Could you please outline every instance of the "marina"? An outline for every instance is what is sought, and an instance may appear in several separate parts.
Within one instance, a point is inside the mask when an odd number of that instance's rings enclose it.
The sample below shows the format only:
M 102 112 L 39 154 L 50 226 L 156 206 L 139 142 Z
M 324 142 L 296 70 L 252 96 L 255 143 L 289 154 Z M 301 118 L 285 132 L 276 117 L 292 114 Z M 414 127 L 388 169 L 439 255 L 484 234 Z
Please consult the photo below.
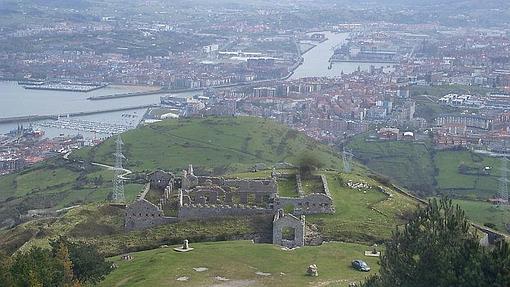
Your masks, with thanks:
M 137 125 L 133 121 L 131 125 L 117 124 L 102 122 L 82 120 L 78 119 L 64 118 L 60 118 L 56 120 L 50 120 L 38 122 L 36 125 L 37 127 L 48 128 L 52 128 L 65 129 L 83 132 L 95 133 L 112 135 L 113 134 L 118 134 L 126 131 L 136 126 Z
M 44 90 L 59 91 L 85 92 L 89 92 L 103 88 L 109 84 L 101 84 L 83 83 L 61 82 L 53 83 L 35 82 L 25 81 L 21 81 L 17 83 L 23 86 L 24 89 Z

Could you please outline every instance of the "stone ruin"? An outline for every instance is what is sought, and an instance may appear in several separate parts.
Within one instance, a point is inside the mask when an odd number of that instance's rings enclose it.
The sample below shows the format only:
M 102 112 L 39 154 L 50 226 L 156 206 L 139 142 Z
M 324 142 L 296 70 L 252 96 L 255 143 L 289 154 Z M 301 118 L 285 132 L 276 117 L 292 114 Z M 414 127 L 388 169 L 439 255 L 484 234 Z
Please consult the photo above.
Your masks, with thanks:
M 230 216 L 241 216 L 261 214 L 272 214 L 271 202 L 277 191 L 275 179 L 254 179 L 250 180 L 240 179 L 225 179 L 221 177 L 195 176 L 191 164 L 188 170 L 183 171 L 181 188 L 178 192 L 178 204 L 179 208 L 178 217 L 181 219 L 199 219 Z
M 140 230 L 156 226 L 185 220 L 208 219 L 222 217 L 264 215 L 274 215 L 273 226 L 273 243 L 290 248 L 303 246 L 305 242 L 305 214 L 331 213 L 335 212 L 325 176 L 317 176 L 322 183 L 321 188 L 308 194 L 303 193 L 300 175 L 296 176 L 298 198 L 279 197 L 277 187 L 278 176 L 274 170 L 270 179 L 226 179 L 222 177 L 198 176 L 194 174 L 193 166 L 189 165 L 187 169 L 182 171 L 182 177 L 176 177 L 171 173 L 159 170 L 153 172 L 147 175 L 147 183 L 143 191 L 134 202 L 126 206 L 125 225 L 125 230 Z M 288 206 L 293 206 L 293 214 L 284 214 L 283 209 Z M 287 238 L 285 230 L 292 230 L 293 238 Z
M 297 191 L 299 197 L 284 197 L 276 196 L 273 203 L 273 209 L 274 211 L 291 206 L 293 209 L 293 214 L 301 215 L 312 214 L 334 213 L 335 211 L 332 198 L 328 186 L 326 177 L 322 175 L 316 177 L 322 182 L 322 188 L 312 192 L 312 193 L 306 195 L 303 190 L 300 175 L 296 173 Z
M 291 214 L 285 214 L 283 210 L 281 209 L 277 211 L 274 217 L 273 224 L 273 244 L 283 246 L 288 248 L 292 248 L 304 246 L 305 240 L 305 217 L 306 216 L 302 215 L 298 217 Z
M 145 199 L 146 194 L 150 189 L 150 184 L 146 184 L 144 191 L 134 202 L 126 206 L 125 219 L 124 226 L 126 230 L 139 230 L 149 228 L 155 226 L 171 223 L 177 222 L 179 220 L 174 217 L 166 217 L 162 209 L 161 205 L 158 206 L 151 202 Z

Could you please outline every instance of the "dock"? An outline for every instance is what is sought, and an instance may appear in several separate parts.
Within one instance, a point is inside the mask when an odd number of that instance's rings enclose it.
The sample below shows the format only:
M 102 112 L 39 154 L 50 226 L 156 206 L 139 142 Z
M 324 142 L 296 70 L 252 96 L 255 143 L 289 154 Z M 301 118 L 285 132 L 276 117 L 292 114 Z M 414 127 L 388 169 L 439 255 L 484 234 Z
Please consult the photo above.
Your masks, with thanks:
M 8 117 L 0 118 L 0 124 L 5 123 L 14 123 L 32 121 L 30 122 L 45 120 L 55 120 L 62 116 L 74 117 L 90 115 L 96 114 L 113 112 L 130 110 L 137 109 L 148 108 L 158 106 L 154 104 L 149 104 L 151 105 L 146 105 L 132 106 L 120 108 L 101 110 L 97 110 L 85 112 L 63 113 L 59 114 L 45 115 L 32 115 L 22 116 Z
M 92 96 L 87 98 L 87 100 L 97 101 L 98 100 L 105 100 L 121 98 L 132 97 L 160 94 L 169 93 L 174 92 L 170 90 L 160 89 L 159 90 L 142 92 L 123 93 L 97 96 Z

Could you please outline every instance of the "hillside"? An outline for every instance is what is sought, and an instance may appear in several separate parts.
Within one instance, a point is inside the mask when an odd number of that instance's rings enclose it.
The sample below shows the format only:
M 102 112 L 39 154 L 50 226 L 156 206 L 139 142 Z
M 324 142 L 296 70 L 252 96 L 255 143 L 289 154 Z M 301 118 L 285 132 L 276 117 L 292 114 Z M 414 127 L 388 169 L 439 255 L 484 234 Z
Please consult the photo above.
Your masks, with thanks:
M 158 168 L 178 172 L 192 162 L 198 172 L 207 173 L 222 174 L 228 171 L 249 171 L 255 164 L 262 163 L 270 166 L 278 162 L 296 163 L 304 153 L 311 153 L 318 158 L 329 168 L 340 168 L 342 162 L 332 149 L 302 134 L 292 130 L 281 124 L 265 119 L 248 117 L 224 118 L 211 117 L 202 119 L 170 120 L 138 128 L 122 135 L 125 144 L 124 153 L 127 158 L 126 167 L 134 171 L 133 180 L 125 183 L 126 199 L 131 201 L 142 188 L 144 173 Z M 36 209 L 46 213 L 65 207 L 93 202 L 105 202 L 112 188 L 113 172 L 103 167 L 91 165 L 90 161 L 113 165 L 114 139 L 110 139 L 94 148 L 86 148 L 73 152 L 70 162 L 60 158 L 52 159 L 31 167 L 21 172 L 0 177 L 0 228 L 8 227 L 20 222 L 19 216 Z
M 356 158 L 371 169 L 390 178 L 401 185 L 423 197 L 439 196 L 446 195 L 454 199 L 462 206 L 470 219 L 481 224 L 494 224 L 497 230 L 508 233 L 505 224 L 510 223 L 510 213 L 500 209 L 486 202 L 489 198 L 497 197 L 501 163 L 499 159 L 479 154 L 466 150 L 436 150 L 427 142 L 389 141 L 382 141 L 370 138 L 364 135 L 353 138 L 348 145 L 352 150 Z
M 0 249 L 10 253 L 21 247 L 26 248 L 33 246 L 47 246 L 50 239 L 65 235 L 77 241 L 84 241 L 95 245 L 103 254 L 114 255 L 132 251 L 151 249 L 164 244 L 176 244 L 187 238 L 192 242 L 256 238 L 260 242 L 270 242 L 272 230 L 271 216 L 259 216 L 232 218 L 210 221 L 190 221 L 156 227 L 141 231 L 123 232 L 123 209 L 103 203 L 78 206 L 64 213 L 60 217 L 35 220 L 20 225 L 12 229 L 0 232 Z M 353 174 L 344 174 L 332 171 L 317 171 L 326 176 L 336 210 L 334 214 L 307 215 L 307 226 L 326 241 L 341 241 L 367 244 L 380 243 L 389 238 L 396 225 L 404 224 L 408 214 L 418 205 L 415 200 L 380 182 L 368 171 L 357 165 Z M 271 170 L 227 175 L 229 177 L 254 178 L 266 178 L 270 176 Z M 349 187 L 348 182 L 363 183 L 368 187 L 359 189 Z M 378 186 L 382 186 L 386 191 L 392 194 L 391 198 L 380 191 Z M 286 170 L 287 174 L 293 170 Z
M 168 120 L 146 126 L 125 133 L 121 136 L 125 144 L 123 152 L 127 159 L 126 167 L 134 171 L 153 170 L 159 168 L 169 170 L 179 171 L 191 163 L 210 172 L 223 173 L 227 170 L 237 170 L 241 167 L 250 167 L 257 163 L 270 164 L 281 162 L 297 163 L 303 153 L 312 153 L 324 163 L 325 167 L 338 169 L 341 165 L 341 161 L 336 153 L 331 149 L 302 134 L 283 125 L 267 119 L 248 117 L 209 117 L 207 118 Z M 95 148 L 81 150 L 73 155 L 73 158 L 85 159 L 90 161 L 113 164 L 113 156 L 115 139 L 111 139 Z
M 216 219 L 212 221 L 186 221 L 137 231 L 125 232 L 123 226 L 124 209 L 118 206 L 111 206 L 104 200 L 111 189 L 111 170 L 89 164 L 93 161 L 108 165 L 112 162 L 113 139 L 93 148 L 81 150 L 73 154 L 72 160 L 54 159 L 20 173 L 1 178 L 0 185 L 5 188 L 5 202 L 21 203 L 14 208 L 25 208 L 51 197 L 45 204 L 52 208 L 80 205 L 44 218 L 28 221 L 8 230 L 0 231 L 0 251 L 10 253 L 36 246 L 47 247 L 50 240 L 63 235 L 74 241 L 91 243 L 102 253 L 112 257 L 119 267 L 103 282 L 104 286 L 111 286 L 111 282 L 121 282 L 121 285 L 137 286 L 142 278 L 154 284 L 181 284 L 174 280 L 180 276 L 190 276 L 190 286 L 218 283 L 215 277 L 220 276 L 230 279 L 233 284 L 247 282 L 262 286 L 294 286 L 307 283 L 330 284 L 362 280 L 367 274 L 356 272 L 348 266 L 350 261 L 371 248 L 366 245 L 379 244 L 388 239 L 395 227 L 404 224 L 407 217 L 418 203 L 359 164 L 354 164 L 353 173 L 341 173 L 341 160 L 332 149 L 274 122 L 256 118 L 208 118 L 188 120 L 171 120 L 143 127 L 123 134 L 128 161 L 126 167 L 134 171 L 126 185 L 128 201 L 132 201 L 141 189 L 143 172 L 158 168 L 177 171 L 192 162 L 198 172 L 226 173 L 225 177 L 252 178 L 270 178 L 273 163 L 282 162 L 297 163 L 303 154 L 311 153 L 324 163 L 324 168 L 314 172 L 326 176 L 336 212 L 332 214 L 319 214 L 306 216 L 306 227 L 314 237 L 328 241 L 340 241 L 352 243 L 330 243 L 315 247 L 305 247 L 291 252 L 266 244 L 254 244 L 239 240 L 253 239 L 257 242 L 270 243 L 272 239 L 272 216 L 257 216 Z M 187 255 L 174 254 L 170 249 L 154 249 L 164 245 L 178 244 L 187 238 L 197 250 Z M 319 280 L 304 276 L 307 265 L 317 263 L 321 276 Z M 137 251 L 132 261 L 119 260 L 118 254 Z M 207 267 L 211 271 L 195 274 L 192 267 Z M 259 162 L 268 166 L 254 171 L 252 167 Z M 266 256 L 274 257 L 274 264 L 264 264 Z M 287 168 L 276 172 L 295 173 L 297 169 Z M 271 273 L 270 277 L 257 275 L 257 271 Z M 370 264 L 377 270 L 376 260 L 367 259 Z M 179 265 L 169 271 L 168 261 Z M 199 242 L 238 240 L 234 242 L 200 243 Z M 150 265 L 152 272 L 140 267 Z M 288 193 L 293 188 L 282 185 Z M 309 188 L 305 179 L 304 190 Z

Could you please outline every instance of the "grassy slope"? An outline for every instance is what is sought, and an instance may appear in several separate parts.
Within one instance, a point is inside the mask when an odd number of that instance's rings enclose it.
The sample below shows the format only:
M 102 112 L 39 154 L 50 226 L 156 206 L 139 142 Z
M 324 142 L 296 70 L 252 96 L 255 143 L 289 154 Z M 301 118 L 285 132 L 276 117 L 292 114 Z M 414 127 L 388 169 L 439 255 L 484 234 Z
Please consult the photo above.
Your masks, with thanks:
M 31 245 L 48 246 L 48 240 L 64 234 L 78 241 L 86 241 L 95 245 L 106 254 L 118 254 L 129 251 L 151 249 L 163 244 L 175 244 L 187 238 L 194 242 L 201 241 L 212 241 L 229 239 L 250 238 L 256 234 L 264 240 L 271 240 L 271 217 L 234 218 L 210 221 L 185 222 L 157 227 L 142 231 L 123 232 L 122 222 L 123 210 L 106 205 L 89 204 L 74 209 L 58 219 L 47 219 L 28 222 L 11 230 L 0 233 L 0 248 L 11 252 L 29 240 L 24 249 Z M 384 188 L 394 194 L 390 199 L 376 188 L 381 184 L 370 178 L 366 170 L 356 167 L 355 174 L 344 175 L 331 171 L 321 171 L 327 178 L 336 209 L 336 214 L 307 216 L 307 224 L 317 229 L 325 240 L 345 241 L 371 244 L 387 239 L 396 226 L 404 223 L 403 217 L 417 206 L 415 201 L 386 187 Z M 365 192 L 348 188 L 344 184 L 349 180 L 366 182 L 374 187 Z M 264 170 L 257 172 L 232 175 L 240 177 L 268 178 L 272 170 Z
M 433 172 L 434 172 L 432 158 L 429 153 L 429 148 L 426 144 L 405 142 L 401 141 L 366 141 L 364 134 L 353 139 L 349 144 L 356 158 L 360 159 L 360 161 L 375 171 L 390 177 L 411 190 L 425 193 L 433 190 L 432 184 L 434 183 Z
M 506 232 L 503 223 L 510 223 L 510 213 L 492 209 L 485 200 L 496 195 L 498 191 L 498 181 L 500 164 L 499 159 L 480 155 L 467 151 L 434 151 L 414 143 L 402 142 L 365 141 L 362 137 L 357 137 L 350 144 L 354 154 L 374 170 L 393 179 L 400 184 L 415 192 L 421 187 L 425 187 L 423 196 L 430 196 L 436 193 L 458 199 L 458 203 L 465 209 L 467 215 L 473 220 L 481 224 L 490 222 L 496 224 L 500 231 Z M 470 174 L 463 174 L 459 172 L 459 164 L 463 164 L 470 169 Z M 484 166 L 492 168 L 487 176 L 478 172 L 478 170 L 483 170 Z M 469 200 L 481 200 L 479 201 L 467 201 Z
M 242 117 L 234 118 L 229 117 L 223 118 L 211 117 L 203 119 L 169 120 L 154 125 L 146 126 L 126 133 L 122 136 L 126 144 L 124 153 L 128 159 L 126 166 L 136 171 L 150 171 L 157 168 L 178 171 L 191 163 L 198 169 L 222 173 L 228 170 L 245 170 L 257 163 L 272 163 L 284 161 L 296 162 L 303 152 L 310 152 L 318 156 L 327 167 L 338 167 L 342 162 L 332 149 L 282 125 L 266 119 Z M 89 166 L 85 169 L 79 164 L 66 162 L 62 159 L 53 159 L 34 166 L 19 173 L 0 177 L 0 227 L 8 225 L 1 222 L 9 218 L 14 218 L 30 209 L 58 208 L 84 203 L 105 201 L 112 188 L 113 173 L 103 168 Z M 74 152 L 72 158 L 80 160 L 84 158 L 112 165 L 114 138 L 92 149 L 88 148 Z M 132 200 L 143 186 L 126 182 L 125 187 L 127 200 Z M 77 188 L 75 184 L 80 176 L 91 180 L 96 177 L 102 176 L 103 182 L 97 186 L 91 183 Z
M 389 198 L 378 190 L 378 187 L 383 185 L 372 179 L 367 177 L 367 173 L 362 170 L 356 170 L 356 173 L 339 175 L 335 173 L 331 172 L 326 173 L 329 188 L 334 201 L 336 212 L 331 214 L 307 216 L 307 222 L 316 225 L 324 238 L 327 240 L 339 240 L 353 242 L 361 242 L 370 243 L 384 240 L 389 238 L 396 225 L 403 224 L 405 215 L 416 207 L 417 203 L 412 199 L 386 187 L 384 188 L 393 194 L 393 198 Z M 349 180 L 356 182 L 364 182 L 369 184 L 372 188 L 365 191 L 352 189 L 348 188 L 345 184 Z
M 191 163 L 198 167 L 203 167 L 209 169 L 230 167 L 233 163 L 237 165 L 252 165 L 256 163 L 273 163 L 286 161 L 296 163 L 303 152 L 312 152 L 322 160 L 326 167 L 339 167 L 341 162 L 337 155 L 330 149 L 323 145 L 318 145 L 314 140 L 273 121 L 259 118 L 241 117 L 210 117 L 202 119 L 191 119 L 169 120 L 124 133 L 123 138 L 125 144 L 124 153 L 128 159 L 126 166 L 136 171 L 151 170 L 158 168 L 174 170 L 179 170 Z M 110 139 L 95 149 L 79 151 L 73 156 L 108 164 L 112 164 L 113 159 L 111 155 L 114 150 L 114 140 Z
M 350 267 L 351 260 L 358 258 L 365 260 L 374 269 L 370 273 L 378 271 L 377 259 L 363 256 L 363 252 L 370 248 L 362 245 L 343 243 L 330 243 L 317 247 L 306 247 L 290 251 L 285 251 L 276 246 L 265 244 L 256 244 L 246 241 L 235 242 L 223 242 L 191 244 L 195 250 L 188 253 L 178 253 L 169 248 L 151 250 L 132 254 L 134 259 L 130 261 L 121 260 L 117 257 L 113 260 L 119 267 L 110 274 L 99 286 L 213 286 L 224 282 L 213 279 L 217 276 L 228 278 L 231 285 L 218 285 L 226 286 L 345 286 L 350 282 L 359 282 L 369 274 L 356 271 Z M 311 264 L 317 264 L 320 277 L 310 277 L 305 274 L 307 267 Z M 191 278 L 186 283 L 175 280 L 183 275 Z M 205 267 L 209 270 L 202 272 L 197 272 L 192 269 L 198 267 Z M 256 272 L 270 273 L 270 276 L 259 276 Z
M 112 183 L 111 179 L 113 175 L 112 171 L 96 167 L 90 167 L 85 170 L 72 165 L 62 159 L 52 159 L 38 164 L 18 173 L 0 177 L 0 227 L 7 226 L 11 219 L 17 218 L 19 214 L 25 214 L 28 210 L 37 209 L 46 209 L 50 208 L 55 209 L 90 202 L 104 202 L 112 188 Z M 132 200 L 143 186 L 139 184 L 127 183 L 125 186 L 125 192 L 127 200 Z M 79 186 L 76 185 L 79 177 L 87 178 L 87 182 Z M 101 176 L 104 179 L 96 184 L 93 180 Z
M 496 195 L 498 190 L 498 181 L 500 164 L 498 158 L 485 157 L 466 151 L 438 151 L 434 158 L 437 166 L 439 170 L 437 178 L 438 189 L 444 193 L 456 197 L 474 199 L 481 199 L 483 200 Z M 475 173 L 467 174 L 463 174 L 459 173 L 459 164 L 463 164 L 468 167 L 475 169 L 482 169 L 485 167 L 492 167 L 489 175 L 480 175 Z
M 372 169 L 393 179 L 400 184 L 414 191 L 429 191 L 423 195 L 432 195 L 434 190 L 441 194 L 445 194 L 456 198 L 479 199 L 484 200 L 493 196 L 497 193 L 498 186 L 499 166 L 499 159 L 480 155 L 467 151 L 435 151 L 423 144 L 400 141 L 366 141 L 363 135 L 352 140 L 349 144 L 355 156 Z M 479 174 L 473 171 L 486 167 L 492 167 L 488 175 Z M 467 174 L 459 173 L 459 167 L 460 163 L 472 170 Z
M 468 218 L 482 225 L 486 223 L 491 223 L 495 224 L 497 230 L 508 233 L 505 224 L 510 224 L 510 209 L 506 207 L 498 207 L 488 202 L 479 201 L 463 200 L 454 200 L 454 203 L 459 205 L 463 209 L 464 209 Z

